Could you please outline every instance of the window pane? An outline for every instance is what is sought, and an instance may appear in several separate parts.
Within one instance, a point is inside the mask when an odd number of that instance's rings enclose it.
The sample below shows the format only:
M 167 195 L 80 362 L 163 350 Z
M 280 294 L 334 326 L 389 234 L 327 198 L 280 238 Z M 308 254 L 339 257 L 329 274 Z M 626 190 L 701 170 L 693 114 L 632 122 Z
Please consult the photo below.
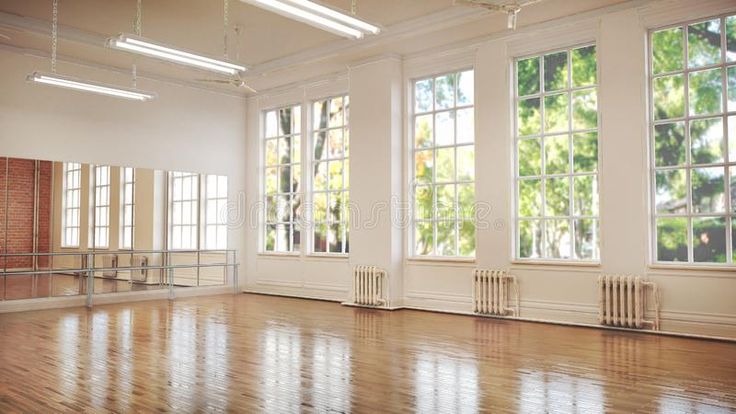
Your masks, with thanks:
M 343 125 L 344 117 L 343 105 L 343 101 L 342 97 L 336 97 L 331 99 L 330 100 L 330 107 L 329 124 L 329 128 L 338 127 Z
M 314 245 L 313 247 L 315 252 L 327 252 L 327 225 L 323 223 L 321 224 L 316 224 L 314 232 Z
M 667 166 L 684 165 L 686 161 L 686 156 L 685 133 L 684 122 L 671 123 L 656 125 L 654 128 L 655 162 L 655 166 Z
M 435 151 L 436 162 L 437 166 L 436 179 L 437 182 L 447 182 L 455 180 L 455 148 L 442 148 Z
M 548 216 L 557 216 L 556 217 L 569 215 L 569 177 L 563 177 L 561 178 L 553 178 L 545 180 L 545 191 L 546 205 L 545 215 Z
M 459 75 L 458 85 L 457 100 L 457 106 L 474 105 L 474 71 L 470 70 L 470 71 L 461 72 Z
M 440 146 L 453 145 L 455 140 L 454 137 L 455 130 L 454 119 L 454 113 L 448 111 L 435 114 L 435 145 Z
M 597 127 L 598 120 L 597 103 L 597 95 L 595 89 L 579 91 L 573 93 L 573 129 L 577 130 L 588 129 L 593 129 Z
M 596 47 L 595 45 L 585 47 L 572 50 L 572 75 L 573 87 L 592 85 L 597 83 L 597 70 Z
M 459 218 L 465 220 L 475 220 L 475 184 L 461 184 L 457 186 L 459 214 Z
M 415 152 L 415 181 L 418 183 L 431 183 L 433 179 L 433 153 L 432 149 L 427 151 L 419 151 Z
M 719 63 L 721 55 L 720 49 L 721 43 L 721 34 L 720 19 L 714 19 L 709 21 L 688 25 L 688 63 L 690 67 L 694 67 L 705 66 Z
M 537 179 L 533 179 L 531 180 L 520 180 L 518 184 L 519 192 L 519 215 L 522 217 L 537 217 L 541 216 L 541 197 L 542 191 L 541 184 L 541 180 Z
M 426 79 L 428 80 L 420 81 L 415 83 L 415 111 L 418 113 L 431 111 L 433 108 L 433 79 Z
M 523 258 L 541 258 L 541 254 L 542 238 L 541 221 L 537 220 L 521 220 L 519 223 L 519 256 Z
M 313 196 L 313 207 L 312 205 L 313 213 L 313 218 L 315 222 L 319 222 L 326 221 L 327 201 L 327 193 L 315 193 Z
M 329 169 L 329 190 L 338 190 L 343 188 L 343 161 L 330 161 L 328 171 Z
M 545 96 L 544 103 L 545 132 L 550 133 L 565 131 L 569 129 L 568 120 L 569 96 L 566 92 L 562 94 Z
M 452 184 L 448 185 L 440 185 L 435 187 L 436 195 L 436 211 L 435 215 L 437 219 L 444 220 L 454 220 L 456 217 L 456 208 L 455 185 Z
M 457 76 L 456 74 L 449 74 L 435 79 L 435 109 L 447 109 L 453 107 L 455 103 L 455 84 Z
M 726 251 L 726 236 L 725 219 L 721 217 L 719 218 L 693 218 L 693 258 L 695 262 L 706 262 L 725 263 L 727 260 Z
M 569 172 L 569 139 L 568 135 L 561 135 L 559 136 L 547 137 L 544 144 L 545 150 L 545 174 L 560 174 Z
M 567 52 L 561 52 L 550 54 L 544 56 L 544 86 L 546 92 L 554 91 L 563 89 L 568 86 L 568 65 Z
M 328 154 L 329 158 L 340 158 L 344 156 L 343 149 L 343 144 L 342 129 L 334 129 L 329 131 L 328 142 Z
M 736 66 L 732 66 L 727 69 L 727 96 L 728 100 L 727 109 L 729 112 L 736 111 Z M 736 55 L 736 49 L 733 53 Z M 734 59 L 736 59 L 735 55 Z
M 415 117 L 415 148 L 425 148 L 433 146 L 433 120 L 432 115 L 423 115 Z
M 676 170 L 656 171 L 656 188 L 655 201 L 657 214 L 682 214 L 687 213 L 687 186 L 685 170 Z
M 344 209 L 342 198 L 342 193 L 332 193 L 329 199 L 328 222 L 339 222 L 343 220 L 342 213 Z
M 694 212 L 699 213 L 721 212 L 725 211 L 724 176 L 724 169 L 721 167 L 712 167 L 708 168 L 699 168 L 693 169 L 691 177 L 693 205 Z
M 598 157 L 598 141 L 596 132 L 589 132 L 591 133 L 575 134 L 573 138 L 573 154 L 574 172 L 593 172 L 597 171 Z
M 727 61 L 731 62 L 736 61 L 736 16 L 728 16 L 726 19 L 726 25 L 727 47 Z
M 437 222 L 437 238 L 436 240 L 437 254 L 444 256 L 453 256 L 457 255 L 456 248 L 456 229 L 455 231 L 456 224 L 453 220 L 449 222 Z
M 470 257 L 475 255 L 475 224 L 471 221 L 464 221 L 460 223 L 459 244 L 459 256 Z
M 432 219 L 433 203 L 433 192 L 431 186 L 417 186 L 415 189 L 415 196 L 414 198 L 415 202 L 414 215 L 415 219 Z
M 329 233 L 328 237 L 329 247 L 329 253 L 342 253 L 343 236 L 344 226 L 338 223 L 334 223 L 329 226 Z
M 266 168 L 265 173 L 265 190 L 266 194 L 271 194 L 276 193 L 277 189 L 277 180 L 278 168 Z
M 540 98 L 531 98 L 533 99 L 520 100 L 518 104 L 517 125 L 519 136 L 526 136 L 541 134 L 541 119 Z
M 415 254 L 420 255 L 430 255 L 434 253 L 433 240 L 434 240 L 433 233 L 433 226 L 431 222 L 418 222 L 415 226 Z
M 685 115 L 684 83 L 683 79 L 683 75 L 673 75 L 654 79 L 653 84 L 654 114 L 654 119 L 667 119 L 681 117 Z
M 686 218 L 659 218 L 656 220 L 657 234 L 657 261 L 670 261 L 688 262 L 688 249 L 687 245 L 688 231 L 688 222 Z
M 727 122 L 728 124 L 728 131 L 729 161 L 732 162 L 736 162 L 736 116 L 729 117 Z
M 470 143 L 474 143 L 474 111 L 472 107 L 468 109 L 458 110 L 456 114 L 457 133 L 456 138 L 458 144 Z
M 684 66 L 684 38 L 682 28 L 678 27 L 655 32 L 652 35 L 653 74 L 682 70 Z
M 689 80 L 689 89 L 690 111 L 690 115 L 702 115 L 720 113 L 722 110 L 722 86 L 721 69 L 712 69 L 703 71 L 690 73 Z
M 560 259 L 566 259 L 570 258 L 571 246 L 570 229 L 568 220 L 546 220 L 545 225 L 546 243 L 545 256 L 549 258 Z
M 586 176 L 578 176 L 574 177 L 574 209 L 575 215 L 582 216 L 598 216 L 598 184 L 595 176 L 591 175 Z
M 732 166 L 730 169 L 730 179 L 731 201 L 731 208 L 732 212 L 736 213 L 736 166 Z M 736 223 L 736 218 L 734 218 L 732 222 Z M 736 242 L 736 240 L 733 241 Z
M 715 163 L 723 161 L 723 147 L 724 143 L 723 136 L 723 122 L 721 117 L 708 119 L 691 121 L 690 126 L 690 133 L 692 149 L 692 163 L 697 164 Z
M 586 260 L 594 260 L 599 258 L 599 242 L 597 238 L 598 230 L 598 221 L 591 219 L 581 219 L 579 220 L 574 220 L 575 254 L 575 259 Z
M 327 190 L 327 170 L 328 162 L 320 162 L 315 165 L 314 170 L 313 187 L 315 191 L 320 191 Z
M 541 144 L 539 139 L 527 139 L 518 141 L 518 154 L 519 176 L 536 176 L 541 175 Z
M 534 57 L 527 59 L 517 61 L 517 96 L 524 96 L 540 93 L 540 57 Z
M 278 159 L 279 164 L 289 164 L 291 161 L 291 140 L 290 136 L 285 138 L 278 138 Z
M 266 113 L 265 120 L 265 138 L 275 137 L 278 133 L 277 120 L 276 111 L 270 111 Z
M 475 155 L 474 146 L 470 145 L 471 146 L 462 146 L 457 148 L 457 181 L 473 181 L 475 177 Z

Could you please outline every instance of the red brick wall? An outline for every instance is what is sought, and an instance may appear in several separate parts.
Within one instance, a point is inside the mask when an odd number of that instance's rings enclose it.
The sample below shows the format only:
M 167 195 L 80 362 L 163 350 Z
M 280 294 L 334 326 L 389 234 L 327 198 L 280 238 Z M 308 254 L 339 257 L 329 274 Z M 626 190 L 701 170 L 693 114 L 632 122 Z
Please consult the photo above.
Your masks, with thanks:
M 29 253 L 33 251 L 34 179 L 34 160 L 6 158 L 0 158 L 0 244 L 3 253 Z M 50 252 L 50 245 L 51 198 L 52 178 L 52 162 L 42 161 L 40 165 L 39 200 L 39 227 L 38 252 Z M 32 257 L 9 257 L 7 261 L 7 268 L 28 268 L 32 266 Z M 43 257 L 39 259 L 39 266 L 46 266 L 48 262 L 47 258 Z M 0 257 L 0 267 L 5 268 L 6 264 Z M 9 175 L 6 180 L 6 162 Z M 6 222 L 6 208 L 8 213 Z

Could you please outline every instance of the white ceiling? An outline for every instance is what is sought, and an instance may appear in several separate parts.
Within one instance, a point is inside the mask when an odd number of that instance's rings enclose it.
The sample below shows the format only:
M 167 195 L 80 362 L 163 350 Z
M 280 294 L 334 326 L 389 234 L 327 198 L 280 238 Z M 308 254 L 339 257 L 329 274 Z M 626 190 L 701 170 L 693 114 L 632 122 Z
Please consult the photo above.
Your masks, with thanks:
M 251 81 L 259 89 L 268 88 L 294 80 L 296 65 L 314 66 L 304 73 L 317 73 L 340 68 L 351 62 L 384 53 L 411 53 L 463 40 L 506 30 L 506 16 L 476 8 L 453 6 L 453 0 L 358 0 L 358 15 L 385 28 L 383 35 L 359 41 L 351 41 L 235 0 L 229 0 L 230 29 L 236 24 L 244 29 L 239 48 L 235 51 L 235 33 L 230 32 L 230 58 L 249 65 L 258 76 Z M 223 52 L 223 0 L 143 0 L 143 36 L 166 43 L 220 57 Z M 72 28 L 80 36 L 99 39 L 122 32 L 131 32 L 137 0 L 59 0 L 59 23 L 65 29 Z M 50 48 L 47 25 L 51 18 L 51 0 L 1 0 L 0 17 L 4 14 L 30 18 L 11 25 L 0 23 L 0 44 L 26 49 L 48 52 Z M 96 42 L 72 40 L 63 29 L 58 53 L 68 59 L 127 69 L 134 61 L 134 57 L 123 52 L 106 49 Z M 523 9 L 519 19 L 520 27 L 602 7 L 627 0 L 546 0 Z M 144 58 L 137 57 L 139 71 L 162 77 L 188 81 L 213 75 Z M 350 0 L 322 0 L 327 4 L 346 10 L 350 8 Z M 39 26 L 34 30 L 27 29 L 34 24 Z

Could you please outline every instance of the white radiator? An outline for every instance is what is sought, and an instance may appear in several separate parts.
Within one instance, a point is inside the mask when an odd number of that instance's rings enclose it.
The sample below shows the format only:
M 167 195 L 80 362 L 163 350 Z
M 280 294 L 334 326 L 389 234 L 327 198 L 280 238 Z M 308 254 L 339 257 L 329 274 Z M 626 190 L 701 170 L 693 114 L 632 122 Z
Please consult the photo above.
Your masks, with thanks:
M 376 307 L 389 307 L 389 286 L 387 272 L 374 266 L 359 265 L 354 267 L 353 272 L 353 293 L 352 304 Z
M 638 276 L 619 276 L 605 275 L 598 278 L 599 301 L 599 324 L 630 328 L 643 328 L 648 327 L 654 330 L 659 330 L 659 294 L 656 283 L 644 281 Z M 645 320 L 647 290 L 651 291 L 654 304 L 655 320 Z
M 118 256 L 114 254 L 104 254 L 106 255 L 101 255 L 102 267 L 108 270 L 103 270 L 102 276 L 106 278 L 117 278 L 117 272 L 116 268 L 118 267 Z
M 516 277 L 508 274 L 504 271 L 485 269 L 474 269 L 473 274 L 473 313 L 504 316 L 506 315 L 519 316 L 519 291 Z M 509 297 L 513 290 L 515 298 L 515 307 L 508 307 Z
M 143 255 L 132 255 L 131 262 L 130 266 L 134 268 L 144 267 L 148 267 L 148 257 Z M 148 269 L 135 269 L 131 271 L 131 280 L 138 282 L 147 282 Z

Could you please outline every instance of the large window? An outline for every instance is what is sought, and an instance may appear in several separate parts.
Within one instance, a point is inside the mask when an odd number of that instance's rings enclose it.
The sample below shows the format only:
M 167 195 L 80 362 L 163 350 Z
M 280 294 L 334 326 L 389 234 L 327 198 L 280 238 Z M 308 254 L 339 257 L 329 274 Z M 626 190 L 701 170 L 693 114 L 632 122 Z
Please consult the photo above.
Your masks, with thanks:
M 227 207 L 228 193 L 227 188 L 228 184 L 226 176 L 207 175 L 205 179 L 205 249 L 215 250 L 227 248 Z
M 736 64 L 736 16 L 726 16 L 692 22 L 653 31 L 650 38 L 651 138 L 652 186 L 654 261 L 718 264 L 733 264 L 736 245 Z
M 61 236 L 62 247 L 79 247 L 80 219 L 81 178 L 81 164 L 64 162 L 63 165 L 63 195 L 62 235 Z
M 475 201 L 474 96 L 474 71 L 468 70 L 418 80 L 413 83 L 413 113 L 411 125 L 413 139 L 412 152 L 412 248 L 414 256 L 449 256 L 472 257 L 475 253 L 475 240 L 474 205 Z
M 516 157 L 516 257 L 520 259 L 565 260 L 595 261 L 599 259 L 598 162 L 597 62 L 595 45 L 591 45 L 517 59 L 515 63 Z
M 94 216 L 93 243 L 90 243 L 90 247 L 99 248 L 109 248 L 110 198 L 110 166 L 95 165 L 91 167 L 94 175 Z
M 312 187 L 313 223 L 313 251 L 319 253 L 348 253 L 349 249 L 348 233 L 349 167 L 349 130 L 348 126 L 349 108 L 349 98 L 344 96 L 315 101 L 313 105 L 313 139 L 312 143 L 313 171 Z
M 264 170 L 263 193 L 266 210 L 263 243 L 263 252 L 294 252 L 300 249 L 301 240 L 300 229 L 297 223 L 297 213 L 302 203 L 301 190 L 301 105 L 296 105 L 264 112 L 264 159 L 263 164 Z
M 135 168 L 127 167 L 120 168 L 121 176 L 121 227 L 120 247 L 123 249 L 133 249 L 134 227 L 134 214 L 135 200 L 134 196 L 135 188 Z
M 198 249 L 199 200 L 199 174 L 183 172 L 170 172 L 171 195 L 170 232 L 170 249 Z

